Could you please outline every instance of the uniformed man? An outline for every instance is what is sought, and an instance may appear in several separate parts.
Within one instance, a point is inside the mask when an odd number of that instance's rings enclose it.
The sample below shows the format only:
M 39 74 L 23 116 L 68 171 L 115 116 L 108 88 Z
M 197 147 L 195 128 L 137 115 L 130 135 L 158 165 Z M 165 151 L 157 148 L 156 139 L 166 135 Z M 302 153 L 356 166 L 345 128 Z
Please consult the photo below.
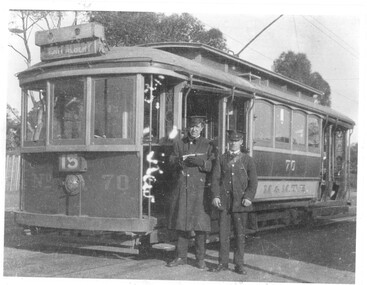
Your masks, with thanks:
M 197 267 L 204 270 L 206 266 L 204 259 L 205 255 L 205 249 L 206 233 L 211 230 L 210 221 L 210 211 L 211 205 L 210 190 L 207 184 L 207 175 L 212 171 L 212 162 L 215 158 L 214 149 L 210 141 L 200 135 L 205 125 L 205 121 L 203 117 L 190 117 L 188 124 L 189 129 L 187 135 L 174 143 L 173 153 L 170 157 L 170 163 L 177 176 L 177 185 L 173 188 L 172 198 L 170 202 L 170 211 L 168 221 L 168 228 L 176 230 L 178 236 L 177 249 L 176 251 L 177 257 L 167 265 L 171 267 L 187 264 L 187 256 L 189 241 L 191 237 L 191 233 L 195 231 L 195 238 Z
M 248 217 L 248 213 L 253 209 L 252 202 L 256 193 L 257 183 L 257 177 L 256 168 L 253 159 L 247 154 L 241 152 L 241 146 L 243 143 L 243 137 L 242 133 L 228 130 L 229 150 L 217 158 L 213 167 L 212 180 L 212 193 L 213 197 L 212 204 L 220 210 L 220 241 L 219 264 L 213 271 L 216 272 L 228 270 L 230 241 L 231 221 L 232 219 L 235 238 L 235 246 L 234 256 L 235 272 L 245 275 L 244 260 L 245 229 Z

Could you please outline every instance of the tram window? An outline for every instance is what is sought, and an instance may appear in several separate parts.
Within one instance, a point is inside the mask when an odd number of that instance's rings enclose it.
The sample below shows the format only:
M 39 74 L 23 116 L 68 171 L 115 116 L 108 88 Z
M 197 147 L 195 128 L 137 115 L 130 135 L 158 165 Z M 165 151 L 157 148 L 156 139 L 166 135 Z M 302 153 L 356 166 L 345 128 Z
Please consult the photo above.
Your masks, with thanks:
M 161 75 L 148 75 L 144 77 L 144 118 L 143 141 L 145 143 L 162 143 L 171 131 L 173 128 L 174 96 L 174 89 L 168 85 L 168 78 Z
M 79 79 L 61 79 L 53 82 L 53 101 L 52 136 L 53 140 L 74 139 L 81 139 L 83 135 L 84 107 L 84 81 Z
M 133 135 L 133 120 L 134 102 L 133 98 L 134 92 L 134 78 L 130 77 L 113 77 L 109 78 L 102 78 L 94 79 L 94 93 L 95 97 L 94 122 L 94 139 L 131 139 Z
M 301 150 L 305 150 L 306 144 L 306 114 L 302 112 L 298 111 L 294 111 L 293 113 L 292 128 L 292 143 L 294 148 L 297 149 Z
M 24 91 L 25 96 L 26 96 L 25 100 L 26 104 L 25 103 L 26 109 L 26 121 L 27 119 L 26 125 L 25 140 L 30 141 L 37 142 L 35 141 L 45 140 L 46 134 L 46 106 L 47 108 L 46 99 L 46 95 L 45 88 L 38 88 L 36 89 L 32 88 Z
M 254 118 L 254 126 L 255 130 L 254 135 L 254 141 L 256 142 L 256 146 L 267 146 L 272 147 L 273 129 L 273 105 L 264 101 L 255 101 Z
M 166 95 L 165 100 L 166 101 L 165 106 L 166 107 L 165 114 L 165 134 L 171 134 L 169 133 L 173 130 L 174 124 L 174 91 L 175 90 L 171 89 L 164 95 Z
M 245 98 L 241 98 L 235 97 L 233 103 L 229 103 L 228 114 L 228 129 L 231 129 L 243 132 L 244 133 L 246 132 L 245 121 Z
M 290 147 L 290 110 L 282 106 L 276 106 L 275 111 L 275 135 L 276 147 L 284 148 L 285 146 L 286 148 Z
M 320 146 L 320 124 L 319 119 L 313 116 L 309 116 L 308 119 L 308 145 L 309 151 L 314 152 L 319 152 Z

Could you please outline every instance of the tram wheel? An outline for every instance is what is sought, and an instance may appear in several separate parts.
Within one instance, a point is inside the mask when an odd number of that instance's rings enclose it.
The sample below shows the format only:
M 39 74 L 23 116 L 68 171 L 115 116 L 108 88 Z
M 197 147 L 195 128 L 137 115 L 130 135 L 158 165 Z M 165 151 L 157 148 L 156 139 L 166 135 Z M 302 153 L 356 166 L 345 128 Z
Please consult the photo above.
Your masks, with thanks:
M 145 235 L 138 238 L 139 241 L 138 242 L 139 245 L 138 246 L 139 255 L 140 257 L 144 257 L 149 256 L 152 252 L 152 248 L 150 243 L 150 239 L 149 235 Z

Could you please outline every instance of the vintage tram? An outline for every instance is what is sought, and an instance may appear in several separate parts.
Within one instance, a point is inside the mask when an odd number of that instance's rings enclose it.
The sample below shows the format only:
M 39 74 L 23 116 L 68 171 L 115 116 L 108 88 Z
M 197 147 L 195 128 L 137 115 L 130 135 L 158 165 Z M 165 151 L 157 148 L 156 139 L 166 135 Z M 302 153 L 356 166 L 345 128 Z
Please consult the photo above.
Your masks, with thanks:
M 203 44 L 187 43 L 158 43 L 141 46 L 108 48 L 105 43 L 103 27 L 96 22 L 36 33 L 36 43 L 41 49 L 41 62 L 18 74 L 22 95 L 21 184 L 19 210 L 15 212 L 16 222 L 33 231 L 47 229 L 71 231 L 117 233 L 131 238 L 135 247 L 144 236 L 150 243 L 160 243 L 174 240 L 165 225 L 170 191 L 175 180 L 167 163 L 174 139 L 178 139 L 186 132 L 186 118 L 192 115 L 206 116 L 206 125 L 203 135 L 214 142 L 220 154 L 226 149 L 226 129 L 235 129 L 246 133 L 245 148 L 256 161 L 259 182 L 249 229 L 253 231 L 293 224 L 321 216 L 333 215 L 348 211 L 349 142 L 354 122 L 345 116 L 316 102 L 316 98 L 323 95 L 320 91 Z M 212 237 L 217 231 L 217 215 L 213 210 Z

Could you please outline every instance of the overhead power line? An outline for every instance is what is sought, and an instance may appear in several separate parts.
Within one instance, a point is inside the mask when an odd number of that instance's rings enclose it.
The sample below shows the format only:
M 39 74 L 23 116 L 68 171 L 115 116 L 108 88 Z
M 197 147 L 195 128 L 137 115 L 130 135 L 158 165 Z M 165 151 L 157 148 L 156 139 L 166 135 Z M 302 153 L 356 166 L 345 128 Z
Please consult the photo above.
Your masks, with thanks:
M 332 90 L 331 94 L 333 95 L 337 95 L 347 99 L 357 104 L 359 104 L 359 101 L 356 100 L 351 98 L 339 93 L 340 92 L 338 92 L 334 90 L 334 91 Z
M 320 28 L 307 19 L 305 16 L 302 16 L 306 21 L 322 33 L 337 44 L 351 55 L 357 59 L 358 59 L 358 56 L 354 54 L 351 50 L 346 48 L 335 39 L 326 33 Z
M 352 51 L 356 54 L 358 54 L 358 52 L 354 50 L 354 48 L 347 43 L 347 42 L 336 34 L 325 26 L 319 21 L 315 18 L 311 16 L 308 17 L 312 18 L 315 21 L 326 30 L 332 34 L 342 42 Z

